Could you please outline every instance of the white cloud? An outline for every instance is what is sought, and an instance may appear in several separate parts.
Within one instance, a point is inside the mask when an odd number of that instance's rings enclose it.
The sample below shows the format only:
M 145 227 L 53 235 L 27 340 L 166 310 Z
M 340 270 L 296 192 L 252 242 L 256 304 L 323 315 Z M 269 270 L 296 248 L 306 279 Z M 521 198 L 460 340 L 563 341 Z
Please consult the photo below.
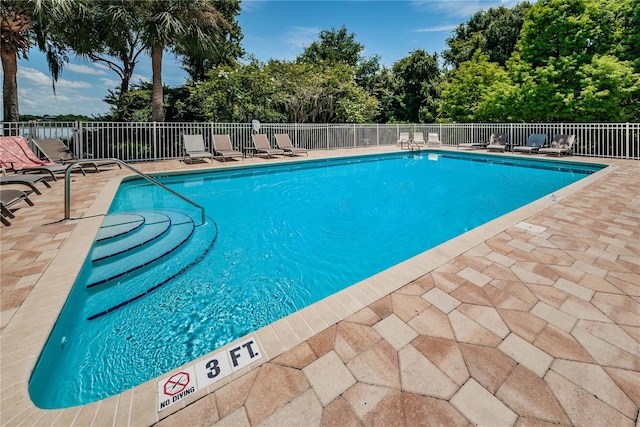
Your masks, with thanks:
M 306 47 L 310 45 L 313 41 L 317 40 L 320 32 L 319 28 L 311 27 L 302 27 L 294 26 L 287 31 L 283 37 L 283 40 L 292 47 L 297 49 L 301 49 Z
M 18 77 L 24 79 L 28 82 L 38 86 L 48 87 L 48 88 L 52 87 L 52 78 L 42 72 L 35 69 L 23 66 L 18 68 Z M 75 81 L 63 79 L 58 79 L 55 84 L 56 88 L 77 89 L 88 89 L 93 87 L 93 85 L 87 82 L 81 81 Z
M 104 78 L 100 78 L 99 81 L 101 82 L 101 86 L 108 89 L 118 88 L 121 82 L 119 80 Z
M 138 84 L 142 82 L 150 82 L 151 80 L 152 79 L 148 76 L 140 74 L 134 73 L 131 78 L 130 81 L 130 83 L 134 84 Z
M 421 11 L 436 11 L 441 12 L 449 16 L 458 18 L 461 17 L 470 17 L 477 12 L 483 10 L 487 10 L 490 8 L 496 8 L 502 6 L 510 8 L 523 0 L 413 0 L 414 7 Z
M 455 30 L 457 27 L 457 25 L 444 25 L 440 26 L 432 27 L 418 29 L 412 31 L 422 33 L 441 32 L 447 32 Z
M 79 94 L 73 94 L 69 92 L 58 91 L 55 96 L 49 88 L 34 86 L 23 86 L 19 91 L 19 107 L 22 114 L 40 115 L 51 114 L 55 115 L 70 114 L 80 114 L 88 116 L 95 116 L 104 114 L 110 107 L 100 98 Z
M 265 0 L 241 0 L 240 6 L 242 11 L 247 12 L 252 12 L 261 8 L 261 3 L 264 3 Z
M 23 66 L 18 68 L 18 78 L 22 78 L 33 84 L 41 86 L 52 86 L 52 81 L 51 77 L 33 68 L 25 67 Z
M 69 62 L 66 66 L 67 69 L 75 73 L 93 75 L 104 75 L 106 74 L 104 70 L 98 69 L 95 67 L 85 65 L 81 65 L 70 63 Z
M 90 83 L 82 81 L 75 81 L 63 79 L 59 79 L 55 84 L 56 88 L 72 89 L 90 89 L 94 87 L 94 85 Z
M 50 76 L 31 67 L 21 66 L 18 70 L 18 86 L 19 108 L 22 114 L 40 115 L 49 114 L 57 115 L 64 114 L 80 114 L 91 116 L 104 114 L 110 106 L 103 102 L 101 93 L 95 93 L 96 85 L 89 82 L 78 80 L 59 79 L 56 83 L 56 90 L 55 95 L 52 88 L 52 80 Z

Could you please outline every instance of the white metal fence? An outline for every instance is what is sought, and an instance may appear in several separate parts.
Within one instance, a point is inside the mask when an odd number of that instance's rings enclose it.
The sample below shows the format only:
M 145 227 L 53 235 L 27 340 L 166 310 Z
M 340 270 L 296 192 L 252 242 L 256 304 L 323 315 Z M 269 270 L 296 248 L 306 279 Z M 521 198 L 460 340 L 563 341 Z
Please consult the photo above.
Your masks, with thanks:
M 207 147 L 211 148 L 212 135 L 217 134 L 229 134 L 235 147 L 248 155 L 252 154 L 251 134 L 257 131 L 268 135 L 273 145 L 276 133 L 287 133 L 295 145 L 311 150 L 324 150 L 370 146 L 383 146 L 396 145 L 400 132 L 410 132 L 437 133 L 444 146 L 454 147 L 463 142 L 478 142 L 487 141 L 492 133 L 506 133 L 509 144 L 524 145 L 530 133 L 546 133 L 550 141 L 554 134 L 575 134 L 574 155 L 579 156 L 631 159 L 640 160 L 640 123 L 537 123 L 527 124 L 515 123 L 493 124 L 286 124 L 260 123 L 258 129 L 250 123 L 175 123 L 141 122 L 137 123 L 115 122 L 2 122 L 1 135 L 24 135 L 27 139 L 38 138 L 59 138 L 66 142 L 78 158 L 92 157 L 97 158 L 112 157 L 131 162 L 179 158 L 183 157 L 182 134 L 203 134 Z

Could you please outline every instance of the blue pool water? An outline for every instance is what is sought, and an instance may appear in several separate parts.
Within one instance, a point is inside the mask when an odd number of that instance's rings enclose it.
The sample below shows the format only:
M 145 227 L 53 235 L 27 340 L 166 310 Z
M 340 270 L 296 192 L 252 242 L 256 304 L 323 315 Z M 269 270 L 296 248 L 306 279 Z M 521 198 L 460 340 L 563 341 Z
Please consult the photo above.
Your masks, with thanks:
M 196 227 L 189 244 L 172 252 L 168 262 L 143 268 L 113 280 L 117 298 L 137 286 L 144 290 L 161 280 L 163 285 L 123 306 L 98 295 L 102 284 L 88 289 L 85 284 L 95 276 L 89 259 L 78 277 L 30 380 L 30 396 L 40 408 L 61 408 L 92 402 L 118 393 L 149 380 L 372 275 L 517 208 L 545 196 L 598 170 L 599 166 L 536 160 L 518 160 L 473 154 L 435 153 L 427 155 L 400 154 L 305 162 L 158 177 L 164 184 L 206 207 L 207 225 Z M 122 183 L 109 214 L 168 209 L 191 215 L 190 208 L 170 194 L 137 179 Z M 164 227 L 162 220 L 157 220 L 156 227 Z M 111 305 L 118 308 L 104 314 Z

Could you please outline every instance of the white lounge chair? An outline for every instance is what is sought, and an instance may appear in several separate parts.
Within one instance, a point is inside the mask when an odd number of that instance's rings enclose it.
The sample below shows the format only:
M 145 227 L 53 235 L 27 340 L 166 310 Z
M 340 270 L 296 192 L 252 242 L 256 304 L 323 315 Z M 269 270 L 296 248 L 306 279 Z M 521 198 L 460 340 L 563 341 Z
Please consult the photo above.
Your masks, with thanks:
M 425 146 L 426 144 L 424 137 L 422 132 L 414 132 L 413 134 L 412 143 L 418 146 Z
M 436 133 L 428 133 L 427 140 L 427 145 L 434 146 L 440 146 L 443 144 L 442 143 L 439 139 L 439 135 Z
M 398 146 L 399 144 L 402 150 L 404 144 L 406 143 L 409 147 L 410 141 L 409 132 L 400 132 L 399 135 L 397 142 Z

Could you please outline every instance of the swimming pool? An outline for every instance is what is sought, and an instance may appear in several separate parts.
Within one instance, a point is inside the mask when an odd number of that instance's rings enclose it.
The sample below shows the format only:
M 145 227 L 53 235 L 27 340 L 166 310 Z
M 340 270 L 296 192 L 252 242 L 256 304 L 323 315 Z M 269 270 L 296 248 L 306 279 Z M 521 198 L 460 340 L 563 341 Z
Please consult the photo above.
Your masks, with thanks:
M 421 156 L 403 154 L 354 158 L 161 177 L 163 183 L 206 206 L 207 214 L 217 222 L 217 234 L 204 234 L 199 245 L 208 246 L 207 239 L 215 238 L 215 244 L 196 265 L 139 300 L 90 321 L 86 320 L 82 287 L 76 283 L 32 377 L 29 388 L 35 404 L 44 408 L 66 407 L 97 400 L 130 388 L 200 356 L 332 293 L 531 201 L 547 195 L 597 170 L 590 166 L 533 160 L 523 161 L 479 155 L 434 153 Z M 184 209 L 175 200 L 134 179 L 122 184 L 110 213 L 155 209 Z M 176 250 L 176 259 L 184 254 Z M 89 274 L 83 271 L 78 280 Z

